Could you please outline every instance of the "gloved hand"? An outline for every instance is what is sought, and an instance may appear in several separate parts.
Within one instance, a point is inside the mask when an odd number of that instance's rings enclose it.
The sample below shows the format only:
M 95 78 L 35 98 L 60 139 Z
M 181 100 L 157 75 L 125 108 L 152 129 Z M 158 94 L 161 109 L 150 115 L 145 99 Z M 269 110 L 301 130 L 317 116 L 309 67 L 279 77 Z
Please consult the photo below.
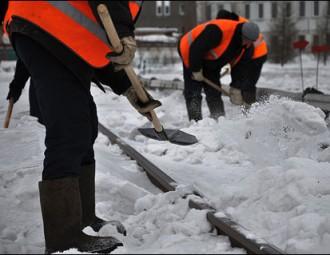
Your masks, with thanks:
M 160 106 L 161 106 L 161 102 L 152 98 L 152 96 L 143 88 L 148 97 L 148 102 L 144 103 L 139 100 L 137 95 L 132 85 L 122 94 L 125 96 L 126 96 L 128 100 L 135 109 L 141 114 L 146 117 L 151 121 L 153 121 L 149 112 L 154 109 Z
M 23 89 L 20 85 L 13 81 L 13 82 L 10 83 L 9 87 L 9 91 L 6 99 L 9 100 L 11 98 L 13 98 L 13 103 L 16 103 L 20 97 Z
M 244 103 L 244 101 L 242 95 L 241 90 L 233 87 L 230 87 L 230 101 L 232 104 L 239 105 L 243 105 Z
M 192 72 L 192 79 L 197 80 L 195 81 L 200 81 L 200 82 L 204 80 L 203 69 L 200 69 L 200 70 L 196 72 Z
M 123 50 L 119 55 L 110 57 L 111 61 L 115 64 L 115 71 L 118 71 L 122 69 L 126 66 L 130 64 L 134 58 L 136 50 L 137 45 L 135 39 L 131 36 L 127 36 L 129 37 L 124 37 L 121 39 L 122 47 L 123 45 Z

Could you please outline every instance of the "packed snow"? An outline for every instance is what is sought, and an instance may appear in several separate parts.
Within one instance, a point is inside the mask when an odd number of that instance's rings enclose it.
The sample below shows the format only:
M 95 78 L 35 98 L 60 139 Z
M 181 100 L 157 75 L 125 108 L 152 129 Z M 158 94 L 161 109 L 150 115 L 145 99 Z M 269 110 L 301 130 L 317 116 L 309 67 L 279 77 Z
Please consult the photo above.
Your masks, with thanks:
M 98 234 L 88 227 L 83 231 L 92 235 L 113 235 L 123 241 L 124 245 L 113 252 L 118 254 L 135 253 L 218 253 L 245 254 L 244 250 L 231 247 L 227 237 L 217 235 L 206 219 L 206 211 L 190 209 L 184 195 L 195 189 L 205 196 L 218 213 L 231 218 L 257 236 L 289 253 L 328 253 L 330 249 L 330 141 L 329 122 L 321 110 L 310 105 L 285 98 L 272 97 L 267 101 L 254 104 L 247 114 L 224 97 L 226 116 L 215 120 L 209 118 L 205 99 L 203 103 L 203 120 L 197 123 L 188 121 L 182 90 L 151 90 L 151 94 L 163 103 L 156 112 L 165 128 L 174 128 L 195 135 L 200 142 L 190 146 L 181 146 L 149 139 L 139 134 L 136 128 L 152 126 L 129 105 L 125 97 L 115 95 L 109 89 L 105 94 L 93 85 L 92 93 L 97 104 L 99 121 L 110 129 L 147 158 L 162 169 L 179 184 L 176 191 L 164 193 L 150 183 L 146 175 L 135 162 L 123 154 L 117 145 L 111 145 L 106 136 L 99 134 L 95 146 L 97 170 L 96 175 L 96 196 L 98 216 L 111 220 L 121 220 L 129 234 L 125 237 L 117 233 L 113 226 L 105 226 Z M 45 129 L 28 113 L 28 83 L 21 98 L 15 105 L 9 129 L 0 128 L 0 205 L 0 253 L 44 253 L 43 229 L 37 182 L 41 180 Z M 300 92 L 301 88 L 300 68 L 298 60 L 283 67 L 269 63 L 265 64 L 258 86 Z M 0 101 L 0 123 L 4 121 L 8 103 L 6 99 L 9 83 L 13 76 L 14 63 L 2 61 L 0 68 L 0 89 L 2 97 Z M 182 68 L 180 63 L 160 69 L 153 69 L 144 76 L 171 80 L 176 78 L 182 79 Z M 304 56 L 304 86 L 314 86 L 316 61 L 312 56 Z M 330 79 L 329 66 L 320 64 L 318 89 L 330 95 Z M 223 77 L 223 83 L 229 83 L 230 77 Z M 73 249 L 64 253 L 78 253 Z

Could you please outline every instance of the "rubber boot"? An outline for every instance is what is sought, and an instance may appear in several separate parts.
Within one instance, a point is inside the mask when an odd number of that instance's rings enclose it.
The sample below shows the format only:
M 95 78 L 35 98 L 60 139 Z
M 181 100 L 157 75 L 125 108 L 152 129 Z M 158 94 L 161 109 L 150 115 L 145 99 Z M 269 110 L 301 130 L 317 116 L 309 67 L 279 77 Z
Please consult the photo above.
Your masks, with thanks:
M 222 98 L 214 98 L 206 100 L 207 102 L 208 107 L 210 112 L 210 117 L 217 120 L 220 116 L 225 116 L 224 104 Z
M 97 233 L 104 225 L 108 224 L 115 225 L 119 233 L 126 235 L 126 230 L 124 226 L 120 222 L 116 221 L 106 221 L 96 216 L 95 209 L 95 163 L 91 164 L 82 166 L 82 170 L 81 174 L 79 178 L 79 183 L 81 200 L 82 210 L 82 228 L 89 226 Z
M 54 180 L 47 180 L 39 182 L 39 188 L 41 208 L 44 226 L 45 245 L 46 247 L 45 252 L 47 253 L 62 252 L 71 248 L 74 248 L 81 252 L 98 253 L 109 253 L 118 247 L 123 245 L 120 241 L 113 237 L 101 237 L 89 236 L 82 232 L 82 226 L 81 222 L 82 216 L 81 204 L 79 188 L 79 181 L 77 177 L 68 177 Z
M 189 121 L 194 120 L 197 122 L 197 121 L 202 120 L 202 99 L 197 97 L 194 97 L 190 98 L 186 98 L 186 104 Z

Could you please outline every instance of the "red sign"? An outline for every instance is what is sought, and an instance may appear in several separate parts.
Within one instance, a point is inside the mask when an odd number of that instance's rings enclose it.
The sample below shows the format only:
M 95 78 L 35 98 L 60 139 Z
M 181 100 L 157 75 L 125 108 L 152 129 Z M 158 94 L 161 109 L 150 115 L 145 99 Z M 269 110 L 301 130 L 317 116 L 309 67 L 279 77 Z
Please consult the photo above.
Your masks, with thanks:
M 300 40 L 293 43 L 293 47 L 296 49 L 302 49 L 306 48 L 306 47 L 309 43 L 309 42 L 303 39 L 304 40 Z
M 328 45 L 316 45 L 312 47 L 312 52 L 315 53 L 320 53 L 330 51 L 330 46 Z

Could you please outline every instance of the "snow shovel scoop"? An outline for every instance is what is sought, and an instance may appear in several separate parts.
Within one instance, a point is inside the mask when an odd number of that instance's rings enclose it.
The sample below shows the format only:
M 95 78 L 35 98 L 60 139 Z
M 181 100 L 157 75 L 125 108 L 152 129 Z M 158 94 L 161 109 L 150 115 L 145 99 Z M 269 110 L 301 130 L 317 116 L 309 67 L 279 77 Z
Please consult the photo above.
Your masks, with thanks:
M 163 141 L 168 141 L 175 144 L 182 145 L 189 145 L 197 143 L 198 141 L 196 137 L 192 135 L 186 133 L 179 130 L 171 129 L 165 130 L 162 126 L 155 112 L 152 110 L 150 113 L 152 121 L 154 128 L 138 128 L 139 132 L 145 136 L 156 140 Z M 104 4 L 100 4 L 97 8 L 100 18 L 106 31 L 108 37 L 112 45 L 114 51 L 118 53 L 122 52 L 123 48 L 107 8 Z M 147 102 L 148 98 L 142 86 L 141 82 L 135 73 L 133 67 L 129 65 L 124 68 L 124 69 L 131 82 L 133 87 L 136 92 L 139 99 L 143 102 Z

